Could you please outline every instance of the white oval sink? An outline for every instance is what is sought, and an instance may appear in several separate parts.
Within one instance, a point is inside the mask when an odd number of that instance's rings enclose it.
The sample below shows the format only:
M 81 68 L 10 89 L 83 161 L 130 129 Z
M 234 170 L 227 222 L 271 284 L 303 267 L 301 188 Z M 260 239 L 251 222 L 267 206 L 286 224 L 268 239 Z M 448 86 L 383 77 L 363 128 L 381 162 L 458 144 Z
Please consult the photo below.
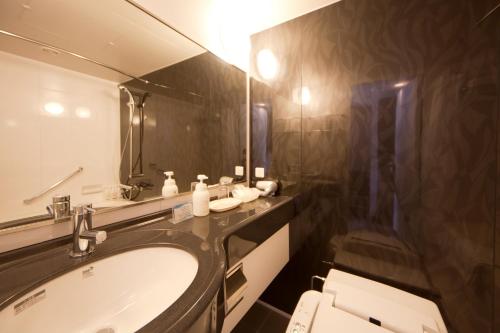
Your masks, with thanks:
M 155 247 L 129 251 L 97 261 L 69 272 L 48 282 L 23 296 L 0 312 L 1 333 L 60 332 L 93 332 L 120 333 L 134 332 L 144 326 L 164 311 L 181 296 L 193 281 L 198 269 L 198 260 L 186 251 L 170 247 Z

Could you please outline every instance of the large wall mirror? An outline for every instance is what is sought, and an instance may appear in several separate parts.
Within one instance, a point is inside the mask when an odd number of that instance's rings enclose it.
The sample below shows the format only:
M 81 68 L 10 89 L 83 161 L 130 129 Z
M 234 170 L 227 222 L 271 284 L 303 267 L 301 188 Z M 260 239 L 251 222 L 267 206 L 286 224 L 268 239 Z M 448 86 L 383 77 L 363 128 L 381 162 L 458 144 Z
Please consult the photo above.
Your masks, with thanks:
M 2 98 L 0 142 L 2 189 L 0 193 L 0 224 L 43 216 L 54 194 L 70 194 L 72 204 L 91 202 L 97 207 L 117 207 L 160 196 L 166 171 L 174 171 L 180 193 L 189 191 L 198 174 L 207 174 L 210 184 L 218 183 L 221 176 L 233 177 L 235 166 L 246 164 L 246 74 L 225 62 L 128 1 L 120 0 L 95 1 L 81 0 L 64 1 L 50 0 L 12 1 L 0 3 L 0 82 Z

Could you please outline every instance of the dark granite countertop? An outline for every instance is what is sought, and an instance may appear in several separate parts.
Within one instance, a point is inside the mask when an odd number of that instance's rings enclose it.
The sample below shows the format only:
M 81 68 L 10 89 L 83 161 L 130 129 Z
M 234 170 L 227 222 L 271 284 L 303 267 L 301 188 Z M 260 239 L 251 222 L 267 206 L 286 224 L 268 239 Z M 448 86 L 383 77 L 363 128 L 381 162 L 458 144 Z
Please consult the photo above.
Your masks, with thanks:
M 251 203 L 242 204 L 239 208 L 221 213 L 212 213 L 206 217 L 196 217 L 176 224 L 170 223 L 170 216 L 158 219 L 154 222 L 146 222 L 122 228 L 108 233 L 108 239 L 97 247 L 93 253 L 82 259 L 69 258 L 70 244 L 56 245 L 34 254 L 28 247 L 25 255 L 18 251 L 11 257 L 3 255 L 0 259 L 0 310 L 41 285 L 74 269 L 122 252 L 145 247 L 170 246 L 184 249 L 197 257 L 199 266 L 197 273 L 192 283 L 183 295 L 166 310 L 140 330 L 139 332 L 181 332 L 187 329 L 213 301 L 222 285 L 226 268 L 234 263 L 239 257 L 226 255 L 227 244 L 232 235 L 243 230 L 253 222 L 263 220 L 262 227 L 276 229 L 288 222 L 295 212 L 292 197 L 261 198 Z M 268 215 L 279 211 L 280 218 L 263 219 Z M 258 237 L 259 232 L 251 231 Z M 239 254 L 243 251 L 232 251 Z M 240 238 L 234 236 L 235 240 Z

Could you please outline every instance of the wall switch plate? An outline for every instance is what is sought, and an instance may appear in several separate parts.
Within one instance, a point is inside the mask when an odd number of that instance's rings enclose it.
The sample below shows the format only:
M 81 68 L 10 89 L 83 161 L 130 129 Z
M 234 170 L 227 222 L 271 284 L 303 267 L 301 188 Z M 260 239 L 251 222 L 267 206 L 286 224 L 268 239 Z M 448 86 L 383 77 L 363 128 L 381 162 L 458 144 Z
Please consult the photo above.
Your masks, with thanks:
M 261 167 L 257 167 L 256 169 L 255 167 L 255 177 L 258 178 L 264 178 L 265 176 L 265 169 Z
M 238 176 L 244 176 L 244 167 L 242 166 L 236 166 L 235 169 L 235 175 Z

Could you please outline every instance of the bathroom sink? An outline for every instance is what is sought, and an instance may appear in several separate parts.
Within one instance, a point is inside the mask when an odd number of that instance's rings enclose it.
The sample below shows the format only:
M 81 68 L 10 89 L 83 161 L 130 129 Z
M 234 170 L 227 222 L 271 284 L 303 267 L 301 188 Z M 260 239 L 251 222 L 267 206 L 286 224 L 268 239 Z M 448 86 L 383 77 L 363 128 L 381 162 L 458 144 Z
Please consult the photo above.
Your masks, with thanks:
M 36 332 L 72 332 L 113 333 L 135 332 L 163 312 L 183 294 L 193 281 L 198 270 L 198 261 L 193 255 L 183 250 L 171 247 L 153 247 L 134 250 L 114 255 L 73 270 L 45 283 L 15 301 L 0 312 L 1 333 L 21 332 L 25 333 Z

